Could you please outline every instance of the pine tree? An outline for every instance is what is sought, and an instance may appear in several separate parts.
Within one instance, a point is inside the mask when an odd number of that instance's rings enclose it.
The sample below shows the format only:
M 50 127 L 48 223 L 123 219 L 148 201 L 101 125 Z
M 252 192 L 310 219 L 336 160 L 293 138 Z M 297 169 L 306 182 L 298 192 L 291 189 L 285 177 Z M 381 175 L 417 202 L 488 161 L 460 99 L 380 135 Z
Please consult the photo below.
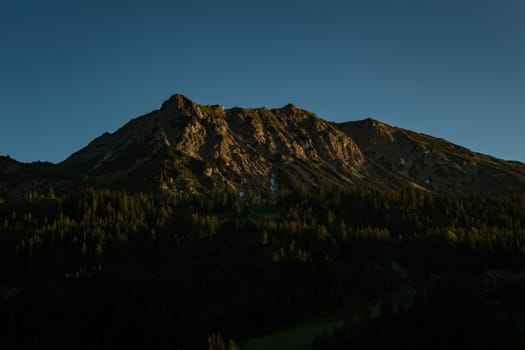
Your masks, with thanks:
M 209 335 L 208 340 L 209 350 L 226 350 L 224 342 L 220 333 L 214 334 L 216 333 Z
M 228 346 L 228 350 L 238 350 L 238 347 L 236 343 L 235 343 L 233 339 L 229 339 Z

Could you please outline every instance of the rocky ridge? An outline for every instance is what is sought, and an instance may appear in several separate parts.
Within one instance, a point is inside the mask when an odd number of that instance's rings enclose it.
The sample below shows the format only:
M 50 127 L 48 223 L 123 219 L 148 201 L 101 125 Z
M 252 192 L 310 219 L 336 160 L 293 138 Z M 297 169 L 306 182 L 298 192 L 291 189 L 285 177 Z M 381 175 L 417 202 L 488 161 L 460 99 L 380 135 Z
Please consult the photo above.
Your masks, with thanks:
M 523 192 L 523 186 L 525 182 L 525 164 L 517 162 L 506 161 L 475 152 L 442 139 L 392 126 L 372 119 L 338 124 L 337 126 L 351 137 L 359 146 L 366 158 L 371 172 L 377 174 L 382 173 L 389 177 L 398 176 L 414 186 L 437 192 Z
M 236 107 L 227 110 L 223 106 L 198 104 L 177 93 L 163 103 L 160 109 L 131 120 L 115 132 L 103 134 L 59 164 L 53 165 L 46 163 L 32 167 L 10 160 L 0 160 L 6 164 L 0 174 L 0 188 L 3 192 L 50 186 L 72 189 L 81 186 L 117 186 L 136 190 L 204 193 L 213 187 L 224 187 L 237 191 L 241 197 L 248 193 L 264 196 L 275 194 L 280 187 L 318 187 L 321 183 L 344 187 L 367 186 L 377 188 L 398 188 L 406 186 L 439 192 L 464 192 L 525 193 L 525 164 L 505 161 L 474 152 L 441 139 L 391 126 L 372 119 L 343 123 L 331 123 L 310 112 L 290 104 L 276 109 Z
M 161 188 L 180 191 L 188 189 L 195 190 L 205 182 L 223 183 L 232 188 L 271 187 L 282 168 L 286 167 L 303 177 L 306 182 L 316 183 L 314 172 L 336 169 L 340 172 L 339 181 L 352 182 L 347 174 L 362 172 L 364 157 L 359 148 L 350 137 L 330 123 L 309 112 L 290 105 L 277 109 L 258 108 L 254 109 L 237 108 L 225 109 L 221 106 L 202 105 L 194 103 L 182 95 L 174 95 L 162 105 L 161 109 L 132 120 L 113 134 L 107 133 L 92 141 L 88 146 L 72 155 L 58 166 L 65 168 L 81 168 L 87 178 L 119 178 L 132 174 L 135 169 L 149 165 L 159 154 L 163 159 L 156 164 L 168 172 L 161 180 Z M 177 169 L 172 168 L 181 166 L 181 158 L 194 164 L 184 172 L 193 174 L 194 181 L 175 181 Z M 166 160 L 174 166 L 166 168 L 163 164 Z M 127 163 L 122 159 L 131 157 Z

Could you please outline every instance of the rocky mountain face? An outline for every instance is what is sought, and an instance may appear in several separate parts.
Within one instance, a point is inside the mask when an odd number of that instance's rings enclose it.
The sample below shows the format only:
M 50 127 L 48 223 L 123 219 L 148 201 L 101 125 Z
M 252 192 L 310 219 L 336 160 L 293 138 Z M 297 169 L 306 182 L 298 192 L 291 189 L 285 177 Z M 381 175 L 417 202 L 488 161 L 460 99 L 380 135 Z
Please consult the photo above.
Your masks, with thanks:
M 181 95 L 174 95 L 162 105 L 161 109 L 133 120 L 112 134 L 107 133 L 101 136 L 57 166 L 62 172 L 71 173 L 71 169 L 81 173 L 84 181 L 127 182 L 141 180 L 151 187 L 160 186 L 163 190 L 197 192 L 211 185 L 224 185 L 242 192 L 252 190 L 275 191 L 283 171 L 314 185 L 320 181 L 319 177 L 330 175 L 340 182 L 352 182 L 350 174 L 362 172 L 364 159 L 362 152 L 350 137 L 330 123 L 307 111 L 288 105 L 280 109 L 245 109 L 241 108 L 225 109 L 221 106 L 208 106 L 196 104 Z
M 105 133 L 59 164 L 25 165 L 9 159 L 1 159 L 0 188 L 4 191 L 51 186 L 71 189 L 81 186 L 115 186 L 146 191 L 199 192 L 204 193 L 212 187 L 225 187 L 237 191 L 241 197 L 248 193 L 255 193 L 259 196 L 273 195 L 280 187 L 301 186 L 318 186 L 322 183 L 341 187 L 352 186 L 396 187 L 411 186 L 433 191 L 525 192 L 525 165 L 517 162 L 509 162 L 478 154 L 440 139 L 390 126 L 371 119 L 345 123 L 330 123 L 305 110 L 289 105 L 276 109 L 257 108 L 249 109 L 196 104 L 181 95 L 174 95 L 157 110 L 131 121 L 113 133 Z
M 525 164 L 517 162 L 510 162 L 474 152 L 439 138 L 391 126 L 372 119 L 343 123 L 336 125 L 351 137 L 358 145 L 366 157 L 370 172 L 381 178 L 397 178 L 414 186 L 437 192 L 503 192 L 507 193 L 518 192 L 523 192 L 525 181 Z

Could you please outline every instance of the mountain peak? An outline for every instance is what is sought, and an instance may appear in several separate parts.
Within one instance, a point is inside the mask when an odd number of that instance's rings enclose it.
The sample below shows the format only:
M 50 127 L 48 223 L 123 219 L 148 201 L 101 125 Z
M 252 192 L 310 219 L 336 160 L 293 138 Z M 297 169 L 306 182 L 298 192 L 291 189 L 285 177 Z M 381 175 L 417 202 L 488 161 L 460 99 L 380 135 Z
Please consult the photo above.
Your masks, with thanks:
M 173 112 L 177 112 L 181 111 L 190 112 L 194 110 L 196 105 L 195 103 L 185 96 L 181 94 L 174 94 L 167 100 L 162 104 L 161 109 L 162 111 Z
M 390 142 L 394 142 L 394 133 L 395 135 L 394 127 L 369 117 L 365 119 L 349 122 L 342 124 L 343 128 L 347 129 L 351 129 L 356 131 L 361 130 L 359 134 L 353 134 L 352 137 L 359 138 L 363 136 L 360 133 L 365 132 L 366 134 L 365 138 L 367 141 L 374 142 L 372 139 L 372 135 L 382 137 L 386 137 Z
M 371 127 L 390 127 L 390 126 L 376 119 L 370 118 L 372 117 L 367 117 L 367 118 L 353 122 L 353 123 Z
M 294 111 L 299 109 L 294 105 L 295 104 L 289 103 L 287 104 L 281 108 L 281 110 L 288 111 Z
M 363 120 L 363 122 L 364 122 L 368 124 L 374 125 L 378 125 L 379 124 L 383 125 L 386 124 L 376 119 L 369 117 L 368 117 Z
M 132 182 L 138 183 L 146 178 L 149 183 L 160 183 L 162 188 L 177 191 L 192 191 L 213 184 L 238 189 L 256 188 L 261 191 L 274 192 L 271 180 L 283 173 L 316 187 L 322 177 L 330 178 L 334 182 L 348 185 L 354 183 L 353 175 L 361 170 L 363 157 L 361 152 L 349 136 L 313 114 L 289 104 L 281 108 L 269 110 L 258 108 L 235 108 L 226 110 L 221 106 L 197 104 L 180 94 L 175 94 L 162 104 L 161 109 L 134 119 L 114 133 L 97 139 L 69 158 L 64 166 L 82 168 L 88 179 L 102 178 L 122 182 L 127 178 Z M 140 181 L 136 181 L 136 173 L 140 173 Z

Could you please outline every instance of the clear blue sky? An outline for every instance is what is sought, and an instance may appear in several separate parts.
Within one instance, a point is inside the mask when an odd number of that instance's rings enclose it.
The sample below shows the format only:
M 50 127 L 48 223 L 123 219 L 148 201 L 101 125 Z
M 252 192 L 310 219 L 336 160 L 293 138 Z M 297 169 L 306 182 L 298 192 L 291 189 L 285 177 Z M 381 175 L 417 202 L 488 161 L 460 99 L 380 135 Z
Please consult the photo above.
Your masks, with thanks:
M 331 121 L 346 121 L 372 117 L 394 125 L 442 137 L 477 151 L 508 159 L 525 161 L 525 0 L 318 0 L 214 1 L 98 0 L 4 0 L 0 5 L 0 152 L 22 161 L 46 160 L 59 162 L 105 131 L 114 131 L 130 119 L 156 109 L 173 93 L 182 93 L 197 103 L 252 107 L 279 107 L 290 102 Z

